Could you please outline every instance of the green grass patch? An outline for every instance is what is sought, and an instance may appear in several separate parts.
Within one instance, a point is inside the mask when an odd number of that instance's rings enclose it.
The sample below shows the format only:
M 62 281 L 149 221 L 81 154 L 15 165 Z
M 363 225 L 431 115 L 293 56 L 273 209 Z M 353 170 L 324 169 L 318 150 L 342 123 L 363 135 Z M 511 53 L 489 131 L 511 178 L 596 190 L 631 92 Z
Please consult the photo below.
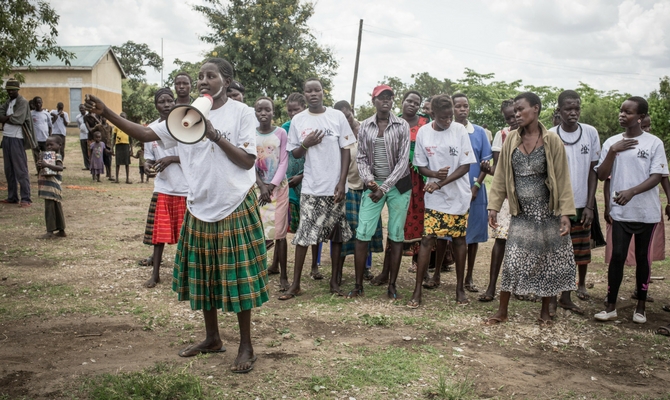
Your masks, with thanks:
M 187 371 L 188 367 L 181 369 L 165 364 L 158 364 L 153 367 L 142 371 L 117 374 L 104 374 L 87 379 L 81 387 L 80 392 L 87 398 L 95 400 L 123 400 L 134 399 L 169 400 L 177 399 L 184 400 L 194 400 L 206 398 L 200 379 Z
M 432 399 L 459 400 L 466 400 L 476 398 L 474 383 L 467 375 L 462 379 L 457 379 L 454 372 L 446 374 L 442 373 L 439 374 L 437 383 L 434 388 L 428 389 L 424 392 L 427 398 Z
M 359 317 L 365 325 L 372 326 L 382 326 L 387 327 L 393 325 L 393 317 L 386 315 L 378 315 L 372 316 L 368 314 L 364 314 Z

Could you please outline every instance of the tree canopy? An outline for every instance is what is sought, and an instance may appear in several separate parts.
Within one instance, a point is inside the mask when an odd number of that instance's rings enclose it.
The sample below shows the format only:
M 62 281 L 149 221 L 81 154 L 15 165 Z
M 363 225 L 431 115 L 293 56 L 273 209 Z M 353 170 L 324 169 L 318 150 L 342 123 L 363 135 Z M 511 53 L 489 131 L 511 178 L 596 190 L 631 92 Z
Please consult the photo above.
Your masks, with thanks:
M 158 118 L 158 113 L 154 107 L 153 96 L 159 85 L 152 84 L 148 84 L 146 80 L 146 68 L 148 67 L 160 71 L 163 61 L 159 55 L 151 50 L 147 44 L 128 41 L 120 46 L 112 46 L 115 53 L 126 74 L 127 78 L 123 83 L 122 100 L 123 110 L 127 115 L 129 120 L 136 122 L 147 122 Z
M 3 0 L 0 4 L 0 84 L 4 83 L 1 78 L 8 75 L 13 67 L 20 66 L 28 66 L 32 54 L 38 61 L 43 61 L 54 55 L 69 65 L 69 61 L 74 55 L 58 46 L 56 40 L 58 35 L 57 26 L 60 17 L 47 1 L 39 0 Z M 14 76 L 22 82 L 23 78 L 19 73 Z
M 324 86 L 325 101 L 329 104 L 333 102 L 329 92 L 332 86 L 331 79 L 338 65 L 330 49 L 319 44 L 306 22 L 314 15 L 314 4 L 299 0 L 229 0 L 224 6 L 220 0 L 206 0 L 206 4 L 193 7 L 206 16 L 211 32 L 202 36 L 201 40 L 216 46 L 210 55 L 225 58 L 233 64 L 236 70 L 236 79 L 245 86 L 248 103 L 252 102 L 257 96 L 266 95 L 275 99 L 283 99 L 291 93 L 297 91 L 302 92 L 303 84 L 308 77 L 320 77 Z

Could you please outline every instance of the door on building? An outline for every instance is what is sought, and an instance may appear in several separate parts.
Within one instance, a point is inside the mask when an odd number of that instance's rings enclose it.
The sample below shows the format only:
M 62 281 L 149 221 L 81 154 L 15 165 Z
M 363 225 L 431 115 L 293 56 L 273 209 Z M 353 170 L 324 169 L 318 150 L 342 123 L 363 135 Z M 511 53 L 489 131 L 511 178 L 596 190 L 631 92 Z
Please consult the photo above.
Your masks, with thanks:
M 82 88 L 70 88 L 70 121 L 76 121 L 76 117 L 79 113 L 79 105 L 82 104 Z

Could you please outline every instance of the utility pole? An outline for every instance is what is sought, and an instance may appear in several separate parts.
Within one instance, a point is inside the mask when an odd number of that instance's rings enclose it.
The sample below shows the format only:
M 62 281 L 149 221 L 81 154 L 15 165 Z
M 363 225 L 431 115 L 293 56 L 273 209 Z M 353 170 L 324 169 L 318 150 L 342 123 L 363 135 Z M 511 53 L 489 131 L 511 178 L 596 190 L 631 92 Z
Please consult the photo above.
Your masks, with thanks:
M 359 27 L 358 40 L 357 50 L 356 54 L 355 67 L 352 87 L 351 102 L 352 111 L 355 106 L 355 98 L 359 65 L 360 54 L 362 37 L 363 23 L 363 19 L 360 19 Z
M 163 74 L 164 70 L 164 66 L 163 49 L 163 38 L 161 38 L 161 57 L 162 61 L 161 68 L 161 87 L 163 87 L 164 83 Z

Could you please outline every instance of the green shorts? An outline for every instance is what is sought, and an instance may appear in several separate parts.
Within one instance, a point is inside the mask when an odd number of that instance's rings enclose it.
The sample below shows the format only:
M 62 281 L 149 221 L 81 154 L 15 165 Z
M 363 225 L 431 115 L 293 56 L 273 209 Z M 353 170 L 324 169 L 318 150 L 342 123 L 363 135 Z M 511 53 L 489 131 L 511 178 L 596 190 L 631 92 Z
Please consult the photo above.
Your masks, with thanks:
M 388 210 L 388 225 L 387 227 L 388 239 L 394 242 L 404 242 L 404 227 L 411 195 L 411 190 L 401 194 L 394 186 L 376 203 L 371 200 L 369 196 L 371 191 L 366 189 L 363 193 L 359 213 L 358 226 L 356 232 L 357 239 L 363 241 L 370 241 L 375 233 L 381 214 L 384 204 L 387 204 Z M 380 185 L 384 182 L 376 182 Z

